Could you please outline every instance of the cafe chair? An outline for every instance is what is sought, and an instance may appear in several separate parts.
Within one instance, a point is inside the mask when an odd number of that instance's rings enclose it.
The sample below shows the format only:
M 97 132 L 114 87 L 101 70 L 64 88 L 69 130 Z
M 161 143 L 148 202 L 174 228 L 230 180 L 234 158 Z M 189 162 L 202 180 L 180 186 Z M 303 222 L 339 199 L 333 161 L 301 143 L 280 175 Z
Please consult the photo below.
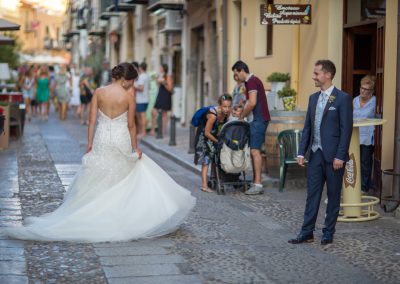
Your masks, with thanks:
M 285 185 L 286 173 L 288 165 L 293 164 L 297 165 L 297 156 L 301 139 L 301 135 L 302 131 L 297 129 L 289 129 L 281 131 L 278 135 L 277 142 L 279 146 L 280 154 L 280 159 L 279 182 L 279 191 L 282 192 Z M 306 161 L 307 163 L 307 158 Z

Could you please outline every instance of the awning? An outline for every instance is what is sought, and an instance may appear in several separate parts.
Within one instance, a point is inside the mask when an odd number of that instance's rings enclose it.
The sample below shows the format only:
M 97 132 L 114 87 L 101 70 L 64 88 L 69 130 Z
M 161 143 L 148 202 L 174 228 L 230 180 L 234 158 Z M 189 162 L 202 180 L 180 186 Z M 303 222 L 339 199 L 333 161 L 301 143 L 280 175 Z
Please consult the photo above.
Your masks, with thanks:
M 14 23 L 1 18 L 0 19 L 0 31 L 9 31 L 18 30 L 20 29 L 20 25 Z
M 48 64 L 67 64 L 68 62 L 69 61 L 65 58 L 60 56 L 42 55 L 39 55 L 33 56 L 25 54 L 20 54 L 20 62 L 25 63 L 29 63 Z
M 6 36 L 0 35 L 0 45 L 14 45 L 15 42 L 14 39 L 11 38 Z

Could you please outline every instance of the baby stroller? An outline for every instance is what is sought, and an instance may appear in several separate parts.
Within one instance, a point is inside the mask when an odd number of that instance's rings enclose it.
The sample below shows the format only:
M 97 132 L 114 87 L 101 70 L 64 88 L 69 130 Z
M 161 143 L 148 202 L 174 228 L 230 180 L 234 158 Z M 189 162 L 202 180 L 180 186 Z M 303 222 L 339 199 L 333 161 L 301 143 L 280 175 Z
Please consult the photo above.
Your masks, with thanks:
M 250 166 L 251 162 L 249 145 L 250 129 L 249 123 L 237 120 L 226 123 L 222 128 L 219 137 L 216 152 L 212 160 L 210 177 L 209 182 L 209 187 L 215 189 L 218 194 L 224 194 L 227 186 L 232 186 L 236 188 L 241 187 L 246 191 L 251 181 L 247 180 L 245 172 Z

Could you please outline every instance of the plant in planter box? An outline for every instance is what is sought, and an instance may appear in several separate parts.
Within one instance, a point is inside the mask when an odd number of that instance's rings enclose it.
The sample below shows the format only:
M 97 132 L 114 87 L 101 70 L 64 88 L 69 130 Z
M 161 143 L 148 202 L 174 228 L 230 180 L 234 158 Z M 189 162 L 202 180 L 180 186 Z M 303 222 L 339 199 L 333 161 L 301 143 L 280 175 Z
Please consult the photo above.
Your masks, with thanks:
M 290 74 L 288 73 L 273 72 L 267 77 L 267 81 L 272 83 L 275 82 L 285 82 L 285 83 L 290 80 Z
M 281 110 L 283 109 L 282 101 L 278 98 L 277 92 L 285 87 L 290 79 L 290 77 L 289 73 L 272 72 L 267 78 L 267 81 L 271 83 L 271 94 L 270 98 L 269 105 L 273 106 L 274 109 Z
M 287 86 L 282 89 L 283 90 L 278 91 L 278 97 L 282 99 L 283 103 L 283 106 L 284 110 L 289 111 L 294 111 L 296 106 L 296 91 L 293 89 Z

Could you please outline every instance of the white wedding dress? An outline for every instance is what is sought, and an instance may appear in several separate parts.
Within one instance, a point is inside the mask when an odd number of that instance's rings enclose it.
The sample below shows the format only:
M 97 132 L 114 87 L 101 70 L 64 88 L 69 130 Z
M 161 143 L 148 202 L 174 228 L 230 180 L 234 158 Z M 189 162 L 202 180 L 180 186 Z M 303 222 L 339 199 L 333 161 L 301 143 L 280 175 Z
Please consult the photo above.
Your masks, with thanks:
M 130 136 L 127 125 L 127 111 L 112 120 L 99 110 L 98 122 L 93 143 L 92 151 L 85 155 L 82 160 L 82 168 L 78 172 L 66 193 L 62 205 L 53 212 L 37 217 L 30 217 L 25 220 L 24 226 L 5 228 L 5 233 L 12 238 L 30 240 L 91 242 L 123 241 L 160 236 L 176 230 L 193 208 L 196 201 L 189 191 L 177 184 L 170 176 L 144 153 L 140 161 L 132 151 Z

